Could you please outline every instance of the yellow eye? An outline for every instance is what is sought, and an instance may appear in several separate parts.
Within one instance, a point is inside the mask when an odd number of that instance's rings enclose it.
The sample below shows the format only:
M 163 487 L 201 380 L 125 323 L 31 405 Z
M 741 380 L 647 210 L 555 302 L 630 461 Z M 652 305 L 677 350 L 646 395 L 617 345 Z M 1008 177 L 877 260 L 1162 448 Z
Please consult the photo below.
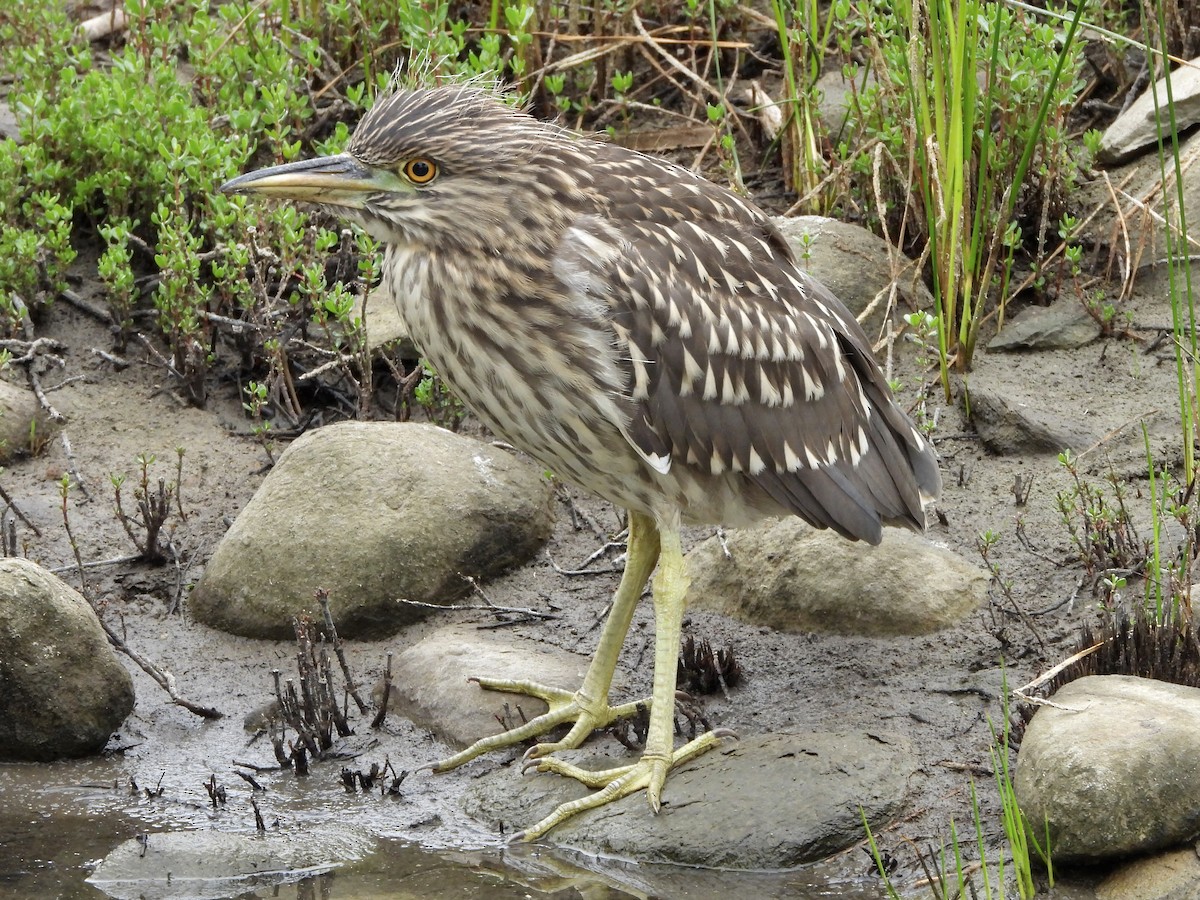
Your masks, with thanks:
M 423 185 L 430 183 L 438 174 L 437 164 L 430 159 L 417 157 L 412 159 L 405 163 L 403 170 L 404 176 L 414 184 Z

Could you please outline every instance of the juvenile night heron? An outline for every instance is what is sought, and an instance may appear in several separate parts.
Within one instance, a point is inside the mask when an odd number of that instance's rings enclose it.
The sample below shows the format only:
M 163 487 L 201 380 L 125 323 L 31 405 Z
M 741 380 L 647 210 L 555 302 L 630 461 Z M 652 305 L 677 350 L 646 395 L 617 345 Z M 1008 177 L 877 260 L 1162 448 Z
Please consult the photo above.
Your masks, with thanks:
M 645 788 L 656 812 L 669 769 L 715 745 L 721 736 L 709 733 L 675 750 L 673 733 L 676 669 L 687 581 L 680 537 L 680 523 L 744 524 L 765 516 L 794 515 L 850 538 L 879 543 L 884 523 L 924 528 L 924 504 L 941 490 L 936 454 L 893 399 L 860 326 L 830 292 L 803 272 L 768 215 L 744 199 L 668 162 L 574 134 L 509 107 L 489 89 L 463 85 L 394 93 L 380 100 L 361 121 L 346 153 L 256 171 L 227 182 L 222 191 L 314 202 L 358 223 L 386 246 L 382 271 L 412 337 L 442 377 L 490 429 L 559 475 L 629 510 L 628 560 L 597 650 L 578 692 L 529 683 L 480 679 L 483 688 L 540 696 L 550 711 L 519 728 L 481 741 L 433 767 L 443 772 L 494 748 L 515 745 L 570 721 L 566 737 L 530 750 L 538 769 L 574 777 L 598 791 L 561 807 L 522 834 L 534 839 L 576 813 Z M 653 592 L 656 634 L 651 720 L 644 754 L 636 764 L 602 772 L 587 772 L 548 754 L 580 745 L 593 730 L 635 712 L 637 704 L 609 705 L 610 682 L 637 602 L 657 563 Z

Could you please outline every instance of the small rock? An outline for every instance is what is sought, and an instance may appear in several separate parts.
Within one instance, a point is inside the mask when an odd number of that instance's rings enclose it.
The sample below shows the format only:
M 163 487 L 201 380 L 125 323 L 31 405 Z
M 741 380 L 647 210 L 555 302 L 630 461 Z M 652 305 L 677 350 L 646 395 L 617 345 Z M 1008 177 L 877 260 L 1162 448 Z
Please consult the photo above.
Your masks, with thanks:
M 29 451 L 31 440 L 34 436 L 34 428 L 39 433 L 46 427 L 46 423 L 39 418 L 40 407 L 33 393 L 0 379 L 0 461 L 8 461 L 17 451 Z
M 1003 328 L 987 345 L 989 350 L 1035 350 L 1070 349 L 1086 345 L 1097 339 L 1101 333 L 1100 325 L 1096 321 L 1079 302 L 1072 300 L 1063 300 L 1046 307 L 1031 307 L 1023 311 Z
M 687 562 L 692 580 L 688 597 L 689 605 L 787 632 L 811 631 L 872 636 L 925 634 L 953 624 L 984 601 L 989 578 L 987 572 L 916 534 L 900 529 L 886 529 L 883 543 L 879 547 L 848 541 L 835 533 L 811 528 L 796 518 L 786 518 L 760 528 L 728 531 L 725 541 L 730 557 L 715 537 L 689 552 Z
M 448 626 L 433 633 L 395 657 L 390 707 L 458 747 L 464 747 L 481 738 L 505 730 L 500 721 L 509 707 L 511 727 L 548 711 L 545 702 L 527 695 L 509 694 L 484 690 L 467 678 L 478 677 L 534 681 L 550 686 L 575 691 L 581 684 L 591 658 L 577 655 L 516 635 L 478 629 L 472 626 Z
M 1170 132 L 1170 122 L 1164 118 L 1160 121 L 1159 116 L 1166 116 L 1166 76 L 1149 88 L 1118 116 L 1103 134 L 1097 161 L 1110 165 L 1127 161 L 1142 151 L 1156 145 L 1159 131 L 1165 134 Z M 1172 70 L 1170 75 L 1173 104 L 1172 116 L 1177 129 L 1180 133 L 1200 121 L 1200 56 Z M 1156 116 L 1156 97 L 1159 110 Z
M 885 826 L 901 809 L 908 781 L 916 767 L 906 740 L 890 735 L 852 732 L 758 735 L 727 742 L 668 776 L 660 814 L 652 814 L 643 791 L 577 816 L 550 832 L 542 841 L 643 863 L 666 863 L 728 869 L 782 869 L 821 859 L 864 840 L 860 806 L 874 830 Z M 591 791 L 571 779 L 551 775 L 523 776 L 504 768 L 479 779 L 463 798 L 467 814 L 511 831 L 534 824 L 562 802 L 587 795 Z M 590 770 L 632 763 L 634 753 L 615 760 L 582 750 L 559 755 Z
M 1063 687 L 1052 697 L 1055 704 L 1067 708 L 1043 707 L 1035 714 L 1022 739 L 1015 779 L 1017 799 L 1030 822 L 1038 829 L 1048 820 L 1054 859 L 1073 862 L 1093 861 L 1151 852 L 1171 847 L 1200 834 L 1200 769 L 1196 756 L 1196 736 L 1200 731 L 1200 689 L 1129 676 L 1108 675 L 1083 677 Z
M 1073 413 L 1084 414 L 1084 409 L 1064 403 L 1063 398 L 1035 378 L 1019 383 L 1004 377 L 1007 372 L 994 370 L 977 356 L 977 366 L 968 383 L 968 390 L 958 391 L 964 403 L 969 403 L 970 420 L 985 447 L 992 452 L 1001 455 L 1015 455 L 1044 452 L 1058 453 L 1066 449 L 1081 451 L 1093 445 L 1099 438 L 1087 424 L 1074 418 Z
M 10 105 L 5 101 L 0 101 L 0 140 L 12 140 L 17 143 L 20 143 L 20 127 Z
M 464 576 L 490 577 L 525 562 L 546 542 L 553 528 L 553 490 L 537 467 L 493 446 L 425 424 L 344 422 L 306 433 L 288 448 L 219 544 L 191 597 L 191 613 L 203 624 L 248 637 L 287 639 L 293 635 L 292 616 L 319 611 L 313 595 L 316 588 L 328 589 L 337 630 L 344 637 L 383 637 L 429 613 L 402 600 L 448 604 L 471 590 Z
M 791 245 L 800 267 L 826 286 L 855 316 L 859 316 L 879 297 L 874 314 L 863 323 L 865 327 L 878 328 L 887 307 L 887 293 L 893 282 L 897 285 L 900 298 L 909 308 L 932 309 L 933 298 L 921 279 L 916 263 L 897 250 L 890 251 L 887 242 L 860 226 L 821 216 L 800 216 L 773 220 Z
M 45 761 L 99 752 L 133 709 L 135 700 L 132 678 L 117 658 L 89 602 L 56 576 L 21 558 L 4 558 L 0 560 L 0 759 Z
M 109 897 L 133 900 L 153 898 L 191 898 L 259 895 L 253 889 L 276 887 L 340 867 L 368 855 L 374 846 L 374 839 L 346 828 L 310 825 L 293 831 L 229 833 L 213 831 L 156 832 L 125 841 L 108 854 L 86 881 L 104 891 Z
M 862 115 L 855 112 L 856 98 L 865 92 L 877 90 L 877 79 L 873 71 L 867 67 L 860 68 L 858 74 L 858 84 L 853 86 L 846 79 L 844 70 L 841 66 L 827 70 L 819 77 L 815 86 L 818 98 L 818 114 L 827 134 L 837 135 L 842 132 L 853 113 L 857 116 Z
M 1103 880 L 1096 888 L 1096 900 L 1198 900 L 1200 896 L 1200 860 L 1195 849 L 1190 847 L 1132 861 L 1122 866 Z
M 364 320 L 366 325 L 368 350 L 374 351 L 385 345 L 398 344 L 403 358 L 415 358 L 420 355 L 412 341 L 407 328 L 400 316 L 398 307 L 391 292 L 389 282 L 385 278 L 363 298 L 356 297 L 351 315 Z

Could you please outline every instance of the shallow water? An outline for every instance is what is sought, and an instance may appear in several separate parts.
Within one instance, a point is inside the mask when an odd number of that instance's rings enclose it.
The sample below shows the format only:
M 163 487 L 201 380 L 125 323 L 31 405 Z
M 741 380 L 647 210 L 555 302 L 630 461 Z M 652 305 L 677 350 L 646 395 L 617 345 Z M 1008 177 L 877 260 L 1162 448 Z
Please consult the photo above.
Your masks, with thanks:
M 847 856 L 843 872 L 833 867 L 785 873 L 737 873 L 642 865 L 579 856 L 539 845 L 508 846 L 480 833 L 476 846 L 447 846 L 435 815 L 428 828 L 412 827 L 412 809 L 377 795 L 348 794 L 332 779 L 316 774 L 298 787 L 295 777 L 260 776 L 269 789 L 258 793 L 269 835 L 292 835 L 297 843 L 311 842 L 317 857 L 345 853 L 331 864 L 252 879 L 242 874 L 222 881 L 228 845 L 211 841 L 214 835 L 255 846 L 253 823 L 243 820 L 249 806 L 234 801 L 249 793 L 226 781 L 231 800 L 215 810 L 202 791 L 181 794 L 174 786 L 203 783 L 211 771 L 194 756 L 182 754 L 162 774 L 163 795 L 148 798 L 158 780 L 137 772 L 138 760 L 121 756 L 44 764 L 2 764 L 0 772 L 0 897 L 26 900 L 125 897 L 165 900 L 232 897 L 317 898 L 524 898 L 720 897 L 875 898 L 881 895 L 862 860 Z M 140 836 L 147 842 L 147 867 L 132 880 L 88 883 L 101 861 L 119 846 Z M 168 855 L 166 863 L 152 864 L 154 853 L 182 832 L 188 853 Z M 183 871 L 191 863 L 203 870 L 203 879 L 189 879 Z M 139 784 L 136 793 L 128 782 L 132 773 Z M 362 847 L 362 852 L 344 852 L 345 846 Z

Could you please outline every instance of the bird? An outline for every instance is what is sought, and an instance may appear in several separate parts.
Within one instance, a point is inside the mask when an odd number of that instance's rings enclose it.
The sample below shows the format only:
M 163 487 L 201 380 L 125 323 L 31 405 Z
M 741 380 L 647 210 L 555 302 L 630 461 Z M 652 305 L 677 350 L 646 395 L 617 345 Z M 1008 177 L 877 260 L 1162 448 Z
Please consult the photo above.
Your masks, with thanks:
M 941 493 L 937 451 L 895 400 L 862 328 L 832 292 L 804 271 L 766 211 L 682 166 L 541 120 L 515 104 L 498 85 L 470 82 L 394 88 L 379 98 L 357 125 L 345 152 L 252 171 L 221 185 L 221 192 L 312 203 L 356 223 L 383 245 L 381 276 L 421 354 L 490 431 L 569 482 L 628 511 L 627 559 L 592 661 L 576 692 L 531 681 L 477 678 L 481 688 L 541 697 L 549 710 L 520 727 L 488 737 L 430 767 L 438 773 L 569 724 L 566 736 L 531 747 L 526 767 L 574 778 L 594 790 L 515 835 L 532 841 L 580 813 L 644 790 L 657 814 L 670 770 L 718 745 L 729 733 L 712 730 L 676 748 L 673 725 L 677 664 L 688 583 L 681 534 L 683 524 L 739 526 L 791 514 L 853 540 L 880 543 L 885 524 L 923 530 L 926 506 Z M 649 700 L 610 705 L 609 693 L 618 659 L 637 604 L 650 583 L 655 627 L 653 686 Z M 635 712 L 646 703 L 651 717 L 642 756 L 627 766 L 591 772 L 553 755 L 580 746 L 593 731 Z

